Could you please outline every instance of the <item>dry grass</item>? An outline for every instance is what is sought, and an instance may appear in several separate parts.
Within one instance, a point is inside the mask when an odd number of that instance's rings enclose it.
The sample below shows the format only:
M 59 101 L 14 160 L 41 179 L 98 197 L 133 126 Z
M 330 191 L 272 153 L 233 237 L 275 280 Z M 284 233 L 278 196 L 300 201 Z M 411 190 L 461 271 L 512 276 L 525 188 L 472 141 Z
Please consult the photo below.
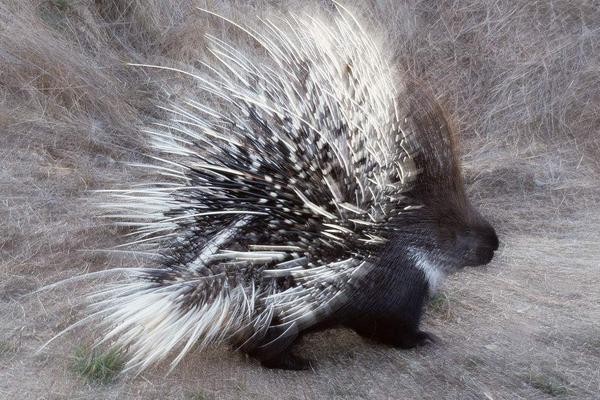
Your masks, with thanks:
M 428 85 L 449 109 L 460 131 L 470 196 L 497 225 L 504 247 L 490 267 L 466 271 L 452 278 L 426 318 L 425 326 L 443 339 L 439 346 L 404 352 L 372 345 L 341 329 L 310 337 L 302 347 L 320 363 L 314 372 L 265 371 L 236 353 L 193 354 L 170 376 L 161 368 L 105 386 L 88 385 L 69 367 L 78 345 L 93 336 L 93 330 L 80 330 L 36 354 L 40 345 L 81 316 L 76 300 L 86 285 L 23 297 L 37 287 L 81 272 L 140 262 L 126 255 L 86 251 L 116 245 L 118 230 L 94 218 L 87 191 L 136 182 L 140 174 L 122 162 L 138 160 L 146 147 L 136 127 L 159 116 L 153 104 L 160 99 L 187 91 L 191 82 L 175 75 L 126 67 L 124 61 L 190 66 L 205 55 L 202 38 L 206 31 L 251 46 L 236 30 L 194 9 L 195 4 L 244 22 L 273 8 L 296 8 L 292 1 L 103 0 L 0 0 L 0 251 L 0 397 L 9 399 L 100 398 L 420 398 L 493 399 L 600 398 L 600 329 L 600 187 L 600 6 L 593 0 L 373 1 L 355 7 L 378 23 L 399 63 Z

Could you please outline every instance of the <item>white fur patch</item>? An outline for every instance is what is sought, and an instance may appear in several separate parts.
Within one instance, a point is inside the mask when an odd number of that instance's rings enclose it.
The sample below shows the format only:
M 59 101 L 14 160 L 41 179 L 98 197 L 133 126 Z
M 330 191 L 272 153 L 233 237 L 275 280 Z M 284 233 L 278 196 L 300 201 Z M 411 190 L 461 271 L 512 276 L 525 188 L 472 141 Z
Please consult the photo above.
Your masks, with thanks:
M 431 261 L 426 253 L 416 249 L 415 249 L 410 253 L 415 261 L 417 267 L 423 272 L 428 283 L 430 295 L 436 293 L 440 286 L 441 286 L 447 275 L 444 271 L 439 268 L 436 263 L 432 262 Z

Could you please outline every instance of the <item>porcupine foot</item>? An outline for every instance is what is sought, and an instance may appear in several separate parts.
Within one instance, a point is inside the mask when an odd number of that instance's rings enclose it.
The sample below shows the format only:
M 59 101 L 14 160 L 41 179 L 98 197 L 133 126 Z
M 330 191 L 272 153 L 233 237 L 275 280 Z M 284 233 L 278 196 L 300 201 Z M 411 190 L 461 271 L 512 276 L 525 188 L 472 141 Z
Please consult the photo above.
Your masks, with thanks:
M 434 335 L 424 331 L 419 330 L 414 324 L 405 324 L 394 321 L 390 321 L 379 319 L 375 320 L 365 320 L 358 322 L 355 321 L 350 327 L 361 336 L 371 340 L 391 346 L 407 349 L 423 346 L 437 342 L 438 340 Z
M 306 370 L 311 368 L 311 364 L 310 360 L 294 355 L 291 351 L 287 350 L 272 357 L 268 359 L 261 360 L 261 365 L 266 368 L 272 369 L 295 370 Z
M 419 331 L 408 333 L 402 333 L 396 338 L 396 342 L 392 344 L 403 349 L 408 349 L 416 347 L 420 347 L 436 343 L 440 340 L 436 336 L 428 332 L 417 330 Z

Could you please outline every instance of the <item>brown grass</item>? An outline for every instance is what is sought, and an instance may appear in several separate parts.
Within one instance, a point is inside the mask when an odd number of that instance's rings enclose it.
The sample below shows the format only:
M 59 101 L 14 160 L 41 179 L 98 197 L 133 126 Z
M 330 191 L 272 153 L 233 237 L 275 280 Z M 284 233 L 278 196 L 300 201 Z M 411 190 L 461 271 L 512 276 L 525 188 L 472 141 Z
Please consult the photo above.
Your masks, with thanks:
M 377 23 L 398 63 L 427 84 L 450 111 L 460 131 L 470 195 L 496 225 L 503 241 L 501 251 L 491 266 L 456 274 L 443 288 L 443 295 L 428 313 L 424 326 L 443 339 L 439 346 L 404 352 L 365 343 L 349 331 L 335 330 L 310 337 L 302 347 L 319 362 L 314 372 L 265 371 L 240 355 L 220 352 L 193 354 L 170 376 L 161 368 L 105 386 L 88 385 L 70 368 L 76 349 L 93 335 L 93 330 L 79 330 L 36 354 L 41 344 L 82 316 L 77 300 L 88 284 L 23 297 L 34 289 L 81 272 L 140 262 L 130 257 L 86 250 L 110 247 L 118 242 L 117 230 L 94 218 L 87 191 L 140 180 L 137 172 L 123 164 L 140 158 L 146 146 L 136 127 L 159 115 L 154 105 L 162 98 L 187 91 L 191 82 L 172 74 L 126 67 L 125 62 L 189 65 L 206 56 L 202 40 L 206 31 L 245 45 L 253 45 L 233 28 L 194 9 L 195 4 L 247 23 L 273 9 L 298 8 L 293 1 L 81 0 L 0 0 L 0 318 L 0 397 L 9 399 L 100 398 L 186 399 L 191 398 L 354 398 L 493 399 L 599 398 L 600 388 L 600 185 L 600 6 L 592 0 L 502 0 L 430 1 L 424 0 L 355 2 L 355 8 Z M 325 0 L 316 6 L 332 7 Z

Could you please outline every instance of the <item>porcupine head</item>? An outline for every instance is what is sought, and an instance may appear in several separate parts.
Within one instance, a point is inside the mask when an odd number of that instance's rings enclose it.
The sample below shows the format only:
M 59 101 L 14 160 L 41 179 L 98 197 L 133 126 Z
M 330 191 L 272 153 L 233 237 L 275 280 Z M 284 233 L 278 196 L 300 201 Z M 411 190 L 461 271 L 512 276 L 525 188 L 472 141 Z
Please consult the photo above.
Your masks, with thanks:
M 244 27 L 221 16 L 255 42 L 259 50 L 236 46 L 212 36 L 207 37 L 213 57 L 199 70 L 144 65 L 137 68 L 160 68 L 192 77 L 204 95 L 160 106 L 170 117 L 145 128 L 153 151 L 145 167 L 159 178 L 144 186 L 113 190 L 108 206 L 117 223 L 132 227 L 137 235 L 128 248 L 155 255 L 146 267 L 118 271 L 126 276 L 90 295 L 92 314 L 104 331 L 101 341 L 129 351 L 128 368 L 142 369 L 169 356 L 174 367 L 191 348 L 202 349 L 225 342 L 249 350 L 275 331 L 276 338 L 307 329 L 335 315 L 339 310 L 360 298 L 393 296 L 394 289 L 379 290 L 380 282 L 393 280 L 407 269 L 418 270 L 430 290 L 435 290 L 443 277 L 465 266 L 489 263 L 497 244 L 495 232 L 467 200 L 451 128 L 440 106 L 392 62 L 383 45 L 347 10 L 340 6 L 324 19 L 302 13 L 264 20 L 254 28 Z

